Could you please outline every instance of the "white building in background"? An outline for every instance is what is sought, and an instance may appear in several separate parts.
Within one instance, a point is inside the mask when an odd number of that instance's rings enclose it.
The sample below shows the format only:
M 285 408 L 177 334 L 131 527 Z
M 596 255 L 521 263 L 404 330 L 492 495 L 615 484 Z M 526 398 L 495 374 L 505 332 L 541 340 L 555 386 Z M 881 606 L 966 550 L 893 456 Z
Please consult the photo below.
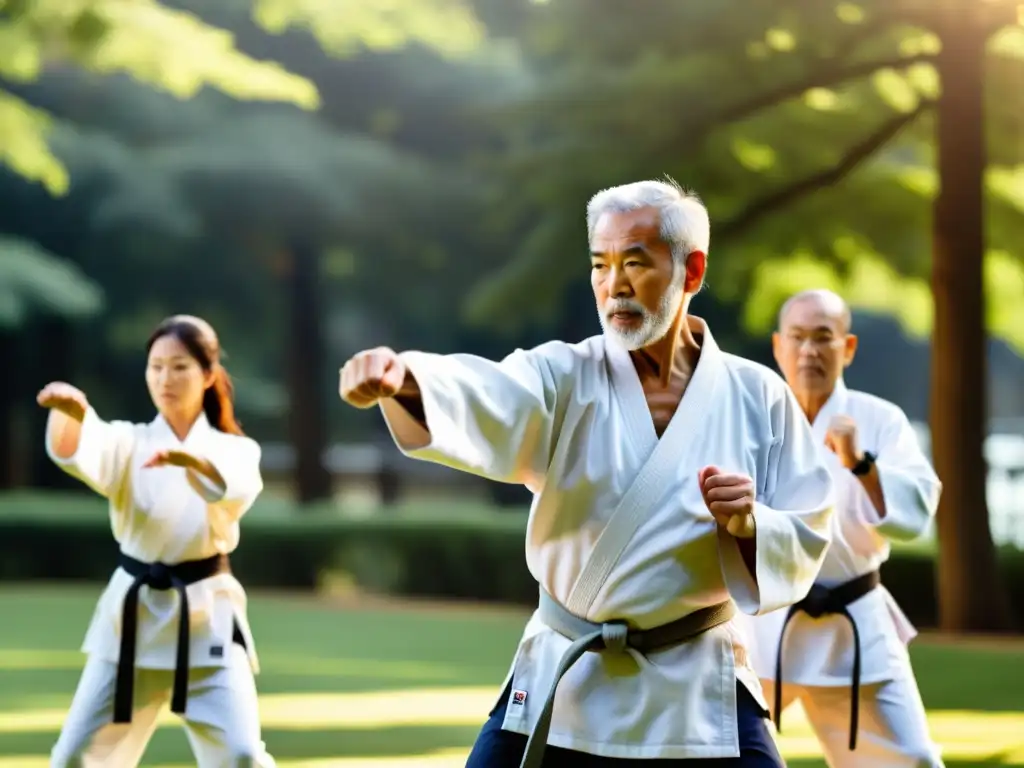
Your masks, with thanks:
M 1024 420 L 1006 420 L 993 423 L 993 430 L 986 440 L 984 448 L 985 458 L 988 465 L 987 494 L 991 531 L 996 546 L 1011 545 L 1024 550 Z M 926 454 L 930 456 L 930 432 L 927 425 L 919 422 L 912 422 Z M 928 535 L 934 537 L 934 523 Z

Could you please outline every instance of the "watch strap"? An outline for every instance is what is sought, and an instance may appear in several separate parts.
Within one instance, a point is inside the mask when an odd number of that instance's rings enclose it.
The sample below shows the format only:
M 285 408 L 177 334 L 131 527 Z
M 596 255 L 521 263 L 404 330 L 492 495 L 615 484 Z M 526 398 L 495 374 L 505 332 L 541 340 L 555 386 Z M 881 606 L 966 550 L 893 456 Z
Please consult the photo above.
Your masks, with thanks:
M 861 476 L 867 474 L 875 463 L 877 456 L 871 452 L 865 451 L 862 459 L 855 465 L 851 468 L 851 472 L 856 476 Z

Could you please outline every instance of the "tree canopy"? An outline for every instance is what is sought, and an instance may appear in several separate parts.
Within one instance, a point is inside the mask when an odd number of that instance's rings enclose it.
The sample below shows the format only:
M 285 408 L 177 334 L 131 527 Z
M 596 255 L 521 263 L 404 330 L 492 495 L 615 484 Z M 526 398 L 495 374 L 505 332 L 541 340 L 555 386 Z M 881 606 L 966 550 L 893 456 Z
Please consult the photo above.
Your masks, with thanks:
M 506 104 L 498 115 L 509 128 L 504 164 L 510 180 L 508 202 L 529 233 L 502 269 L 480 284 L 465 306 L 468 320 L 490 326 L 523 322 L 523 315 L 508 311 L 528 294 L 555 308 L 567 283 L 585 274 L 583 203 L 597 189 L 630 180 L 670 174 L 702 195 L 713 217 L 709 287 L 726 301 L 740 303 L 751 332 L 766 332 L 785 293 L 822 282 L 840 289 L 856 307 L 897 316 L 907 332 L 923 337 L 930 331 L 930 207 L 937 189 L 932 150 L 933 108 L 940 89 L 933 62 L 941 44 L 928 25 L 928 10 L 881 3 L 811 3 L 804 0 L 657 4 L 640 18 L 625 2 L 561 0 L 534 7 L 519 35 L 536 69 L 538 87 Z M 1024 27 L 1009 25 L 990 44 L 987 104 L 992 105 L 990 137 L 988 292 L 990 330 L 1024 351 L 1024 304 L 1015 290 L 1024 280 L 1019 244 L 1024 233 L 1024 121 L 1021 117 Z M 612 18 L 589 35 L 573 34 L 594 14 Z M 535 277 L 542 268 L 546 279 L 538 287 Z

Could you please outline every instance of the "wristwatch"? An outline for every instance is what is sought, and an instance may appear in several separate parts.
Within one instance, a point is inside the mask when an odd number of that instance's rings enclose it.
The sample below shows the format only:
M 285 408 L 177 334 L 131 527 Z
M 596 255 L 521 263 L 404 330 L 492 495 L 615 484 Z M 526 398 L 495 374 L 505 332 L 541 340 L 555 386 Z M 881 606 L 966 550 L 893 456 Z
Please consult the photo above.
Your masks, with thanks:
M 861 460 L 849 470 L 856 476 L 862 476 L 869 473 L 877 458 L 875 454 L 865 451 Z

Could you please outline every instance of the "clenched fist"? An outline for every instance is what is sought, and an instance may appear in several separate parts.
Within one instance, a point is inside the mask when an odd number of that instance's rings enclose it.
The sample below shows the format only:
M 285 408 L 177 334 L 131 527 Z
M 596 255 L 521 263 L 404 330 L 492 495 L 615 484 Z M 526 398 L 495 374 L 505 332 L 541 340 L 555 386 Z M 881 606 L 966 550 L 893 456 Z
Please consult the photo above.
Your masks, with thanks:
M 850 469 L 857 465 L 862 457 L 858 444 L 857 435 L 857 426 L 853 419 L 844 415 L 837 415 L 832 418 L 829 424 L 825 441 L 826 447 L 836 455 L 844 467 Z
M 718 524 L 723 527 L 736 538 L 749 539 L 755 536 L 755 523 L 754 518 L 755 496 L 753 480 L 746 475 L 725 473 L 716 466 L 707 466 L 698 473 L 698 481 L 705 504 Z
M 367 409 L 377 404 L 380 400 L 396 396 L 400 391 L 406 379 L 406 366 L 394 351 L 385 347 L 361 352 L 349 359 L 341 369 L 339 391 L 342 400 L 356 408 Z
M 42 407 L 58 411 L 78 421 L 83 420 L 89 406 L 86 396 L 81 390 L 65 382 L 50 382 L 37 394 L 37 403 Z

